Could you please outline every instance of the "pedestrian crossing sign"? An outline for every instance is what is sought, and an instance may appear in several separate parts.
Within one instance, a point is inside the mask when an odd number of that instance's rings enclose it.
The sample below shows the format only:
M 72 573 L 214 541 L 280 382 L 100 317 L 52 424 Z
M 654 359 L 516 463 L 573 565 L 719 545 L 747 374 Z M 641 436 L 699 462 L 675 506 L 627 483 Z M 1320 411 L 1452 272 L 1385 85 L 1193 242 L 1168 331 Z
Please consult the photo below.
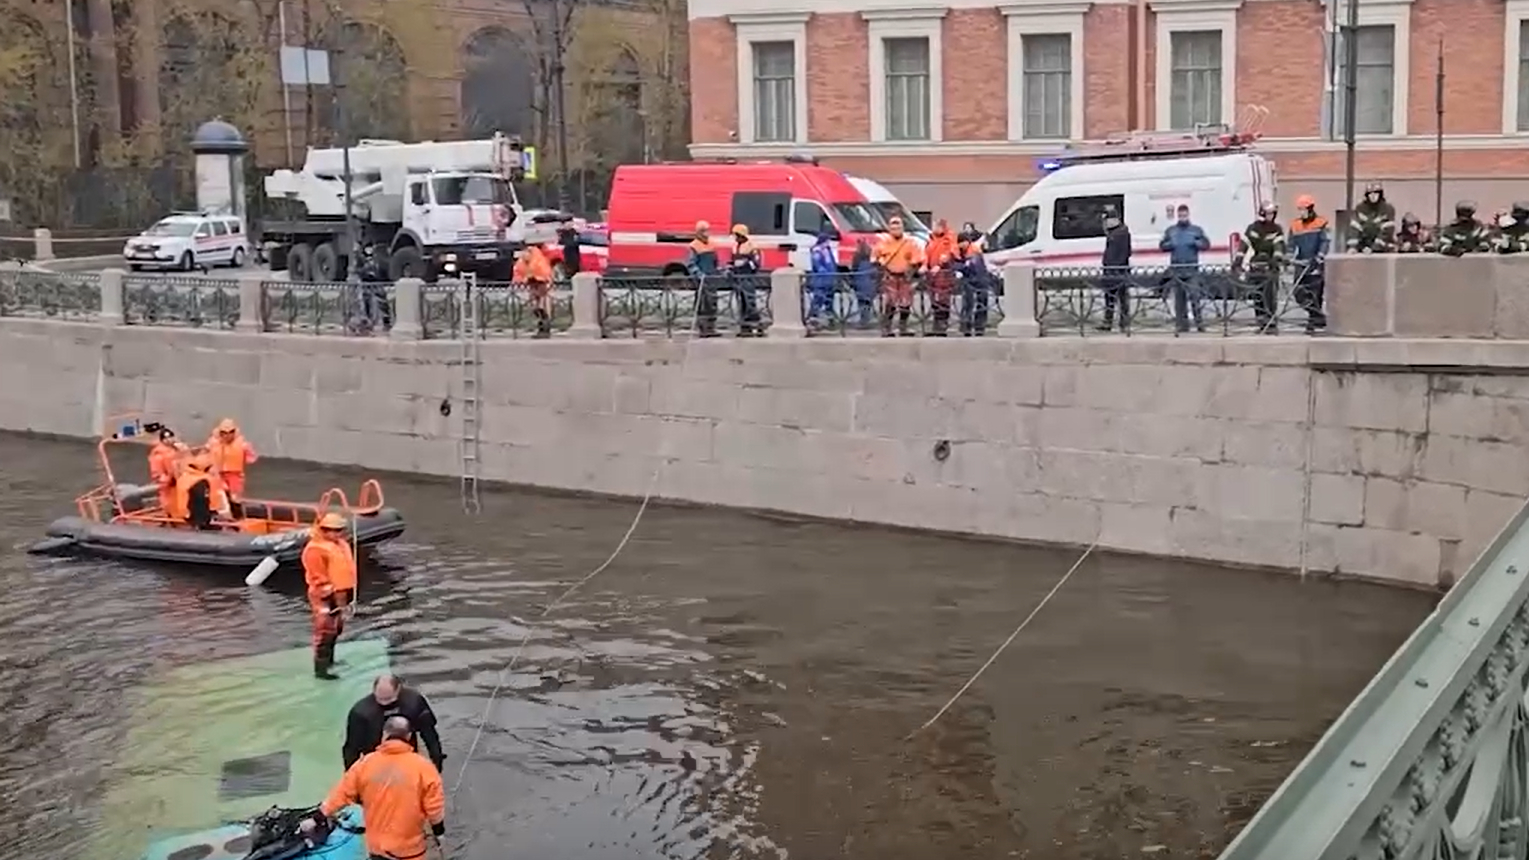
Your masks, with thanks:
M 522 166 L 524 174 L 524 178 L 528 180 L 535 180 L 537 177 L 537 156 L 536 147 L 528 146 L 521 149 Z

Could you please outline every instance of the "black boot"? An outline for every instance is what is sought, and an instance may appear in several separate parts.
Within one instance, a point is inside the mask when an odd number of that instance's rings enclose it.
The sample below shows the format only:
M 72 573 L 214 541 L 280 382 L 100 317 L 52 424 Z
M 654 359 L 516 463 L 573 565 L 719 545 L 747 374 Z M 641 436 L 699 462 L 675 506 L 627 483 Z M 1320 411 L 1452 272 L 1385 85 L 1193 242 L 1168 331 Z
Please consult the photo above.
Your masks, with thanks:
M 907 309 L 899 309 L 897 313 L 898 317 L 898 336 L 903 337 L 910 337 L 913 333 L 910 327 L 911 310 Z
M 338 676 L 331 671 L 334 664 L 335 640 L 329 639 L 320 643 L 315 649 L 314 674 L 316 678 L 327 680 L 337 680 Z
M 540 309 L 536 309 L 534 313 L 536 320 L 536 330 L 535 337 L 538 339 L 545 339 L 551 336 L 550 318 L 545 310 Z
M 319 679 L 326 680 L 339 680 L 338 676 L 331 671 L 331 664 L 319 657 L 315 657 L 314 664 L 314 676 Z

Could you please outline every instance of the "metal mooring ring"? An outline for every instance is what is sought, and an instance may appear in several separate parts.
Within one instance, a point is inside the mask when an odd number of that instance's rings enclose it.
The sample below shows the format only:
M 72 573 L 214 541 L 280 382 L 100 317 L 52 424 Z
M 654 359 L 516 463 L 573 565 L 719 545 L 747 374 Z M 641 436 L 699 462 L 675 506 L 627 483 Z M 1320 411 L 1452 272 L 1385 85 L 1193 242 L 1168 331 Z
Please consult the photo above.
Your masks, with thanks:
M 932 453 L 935 459 L 940 462 L 946 461 L 950 455 L 951 447 L 949 440 L 940 440 L 934 445 Z

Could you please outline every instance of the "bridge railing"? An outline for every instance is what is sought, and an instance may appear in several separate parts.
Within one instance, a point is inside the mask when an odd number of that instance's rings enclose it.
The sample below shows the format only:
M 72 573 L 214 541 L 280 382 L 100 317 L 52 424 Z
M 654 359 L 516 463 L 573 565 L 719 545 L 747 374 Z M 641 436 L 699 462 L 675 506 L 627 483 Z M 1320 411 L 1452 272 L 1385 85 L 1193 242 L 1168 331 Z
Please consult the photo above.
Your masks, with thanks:
M 1529 660 L 1529 509 L 1526 505 L 1380 671 L 1221 856 L 1222 860 L 1415 860 L 1523 858 L 1529 850 L 1529 717 L 1525 697 Z
M 1128 336 L 1277 333 L 1282 323 L 1307 324 L 1310 314 L 1295 276 L 1267 278 L 1208 265 L 1191 271 L 1163 269 L 1038 268 L 1026 262 L 1007 265 L 1001 277 L 981 276 L 969 279 L 944 271 L 898 280 L 870 270 L 824 275 L 789 269 L 747 277 L 605 277 L 585 272 L 541 295 L 521 284 L 479 282 L 471 292 L 461 281 L 376 283 L 292 283 L 263 272 L 240 272 L 224 277 L 126 273 L 115 268 L 96 273 L 55 272 L 13 266 L 0 269 L 0 315 L 26 315 L 137 326 L 162 326 L 423 339 L 456 338 L 461 333 L 463 302 L 475 301 L 481 337 L 664 337 L 696 335 L 851 336 L 1073 337 L 1114 330 Z

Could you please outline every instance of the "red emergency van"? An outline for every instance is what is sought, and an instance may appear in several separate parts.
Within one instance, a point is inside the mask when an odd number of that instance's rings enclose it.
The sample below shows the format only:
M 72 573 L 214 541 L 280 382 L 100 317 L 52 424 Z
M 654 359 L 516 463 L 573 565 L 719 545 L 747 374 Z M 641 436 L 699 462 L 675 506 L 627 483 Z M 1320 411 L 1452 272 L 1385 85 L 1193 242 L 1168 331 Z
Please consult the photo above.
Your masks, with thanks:
M 731 243 L 729 231 L 735 224 L 746 224 L 768 271 L 790 265 L 807 269 L 809 250 L 825 225 L 836 234 L 836 253 L 842 266 L 850 263 L 857 240 L 864 238 L 873 245 L 886 226 L 883 218 L 840 172 L 818 165 L 813 158 L 794 157 L 774 162 L 697 162 L 618 166 L 614 176 L 607 217 L 610 233 L 607 273 L 613 276 L 668 275 L 683 274 L 687 248 L 698 220 L 709 223 L 712 239 L 724 266 Z

